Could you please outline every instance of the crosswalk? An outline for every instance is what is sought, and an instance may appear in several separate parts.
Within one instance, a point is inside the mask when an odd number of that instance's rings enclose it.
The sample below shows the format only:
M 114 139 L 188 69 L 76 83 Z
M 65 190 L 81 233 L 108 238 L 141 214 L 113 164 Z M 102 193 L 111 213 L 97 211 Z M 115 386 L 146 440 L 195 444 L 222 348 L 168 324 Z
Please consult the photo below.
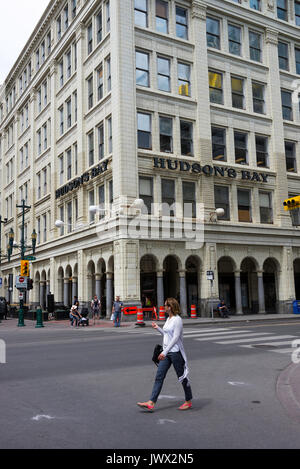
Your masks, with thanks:
M 278 335 L 271 332 L 258 332 L 247 329 L 238 329 L 235 327 L 216 328 L 208 327 L 210 328 L 188 329 L 184 330 L 184 338 L 194 340 L 198 342 L 207 342 L 209 341 L 221 345 L 235 345 L 239 347 L 258 350 L 261 349 L 277 353 L 292 353 L 293 349 L 293 341 L 300 338 L 299 336 L 293 335 Z M 128 334 L 151 335 L 158 335 L 157 331 L 153 330 L 137 329 L 127 331 Z

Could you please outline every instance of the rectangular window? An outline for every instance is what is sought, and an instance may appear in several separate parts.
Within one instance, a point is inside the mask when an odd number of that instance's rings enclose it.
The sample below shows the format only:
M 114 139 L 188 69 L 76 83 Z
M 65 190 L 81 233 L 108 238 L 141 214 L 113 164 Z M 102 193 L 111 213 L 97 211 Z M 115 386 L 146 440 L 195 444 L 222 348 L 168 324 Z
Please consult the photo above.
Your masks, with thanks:
M 289 57 L 288 44 L 280 42 L 278 42 L 278 52 L 279 68 L 283 70 L 289 70 Z
M 262 44 L 261 38 L 261 34 L 251 31 L 249 31 L 249 43 L 250 55 L 250 59 L 254 61 L 260 62 L 262 61 L 262 57 L 261 42 Z
M 263 136 L 255 135 L 256 149 L 256 158 L 257 166 L 262 167 L 269 167 L 268 154 L 268 137 Z
M 153 180 L 152 178 L 144 177 L 140 177 L 139 180 L 139 196 L 144 202 L 145 206 L 145 210 L 144 210 L 146 214 L 152 214 L 153 194 Z
M 37 198 L 40 199 L 41 197 L 41 175 L 39 172 L 37 175 Z
M 100 10 L 96 16 L 96 20 L 97 34 L 97 43 L 100 43 L 102 40 L 103 29 L 102 24 L 102 10 Z
M 113 150 L 112 133 L 112 118 L 108 118 L 107 121 L 108 140 L 108 148 L 109 154 L 111 154 Z
M 43 149 L 46 150 L 48 146 L 47 137 L 47 123 L 43 125 L 43 140 L 44 142 Z
M 72 0 L 72 19 L 74 19 L 76 15 L 77 4 L 77 0 Z
M 72 232 L 72 202 L 68 202 L 67 205 L 67 221 L 68 229 L 68 233 Z
M 281 90 L 282 107 L 282 111 L 283 119 L 292 121 L 293 120 L 292 103 L 292 93 L 288 91 Z
M 79 174 L 78 173 L 78 149 L 77 144 L 78 143 L 74 144 L 74 167 L 75 175 Z
M 76 90 L 73 94 L 74 100 L 74 122 L 77 122 L 77 92 Z
M 47 92 L 47 82 L 48 81 L 44 82 L 43 87 L 43 102 L 44 108 L 47 104 L 48 99 Z
M 107 0 L 106 5 L 106 32 L 109 32 L 110 30 L 110 0 Z
M 66 7 L 64 9 L 64 24 L 65 30 L 68 28 L 69 24 L 69 18 L 68 5 L 66 5 Z
M 38 71 L 40 67 L 40 53 L 39 48 L 36 52 L 36 71 Z
M 191 86 L 190 81 L 191 69 L 190 65 L 178 62 L 178 85 L 179 93 L 180 95 L 189 96 L 191 95 Z
M 166 179 L 162 179 L 161 182 L 162 206 L 162 215 L 167 216 L 175 216 L 175 181 L 173 180 Z
M 183 181 L 182 184 L 183 209 L 183 216 L 189 218 L 196 218 L 196 201 L 195 184 L 196 183 L 192 182 Z
M 231 77 L 232 97 L 232 107 L 240 109 L 244 109 L 244 79 L 239 78 L 235 77 Z
M 60 87 L 62 87 L 64 83 L 64 68 L 63 59 L 59 64 L 59 73 Z
M 60 209 L 60 219 L 63 223 L 64 221 L 64 206 L 61 206 Z M 64 226 L 63 224 L 60 228 L 60 236 L 64 235 Z
M 222 217 L 222 220 L 230 220 L 230 212 L 229 191 L 229 187 L 225 186 L 214 185 L 215 208 L 223 208 L 225 213 Z
M 60 134 L 61 136 L 64 132 L 64 110 L 62 106 L 59 110 L 59 114 L 60 130 Z
M 247 135 L 246 133 L 234 131 L 234 136 L 235 156 L 235 162 L 238 164 L 248 164 L 248 160 L 247 141 Z
M 108 92 L 111 91 L 111 62 L 110 58 L 107 58 L 106 61 L 107 77 L 107 90 Z
M 286 166 L 286 170 L 289 172 L 297 172 L 296 158 L 295 147 L 295 142 L 285 141 L 285 148 Z
M 277 0 L 277 17 L 280 19 L 287 21 L 287 0 Z
M 214 160 L 222 161 L 226 161 L 227 160 L 226 153 L 226 130 L 218 127 L 212 127 L 212 155 Z
M 215 72 L 211 71 L 209 71 L 209 86 L 210 102 L 219 104 L 223 104 L 223 98 L 222 77 L 222 73 Z
M 192 122 L 180 121 L 180 127 L 181 149 L 181 153 L 182 155 L 193 156 L 193 126 Z
M 295 55 L 296 69 L 296 73 L 300 75 L 300 49 L 295 48 Z
M 264 94 L 265 86 L 262 84 L 256 82 L 252 82 L 252 86 L 253 104 L 253 112 L 259 113 L 261 114 L 265 114 L 265 105 Z
M 43 195 L 46 195 L 47 193 L 47 168 L 44 168 L 43 171 Z
M 250 8 L 255 9 L 253 10 L 261 11 L 261 0 L 250 0 Z
M 162 33 L 168 34 L 168 2 L 161 0 L 156 0 L 156 30 Z
M 137 115 L 138 138 L 138 148 L 146 149 L 150 149 L 152 148 L 151 127 L 151 116 L 150 114 L 140 113 L 140 111 Z
M 172 132 L 173 134 L 172 127 L 172 118 L 164 117 L 159 116 L 160 137 L 160 151 L 163 152 L 167 152 L 171 153 L 172 151 Z
M 71 50 L 69 50 L 66 55 L 67 67 L 67 78 L 70 78 L 71 76 Z
M 207 46 L 213 48 L 220 49 L 220 21 L 212 18 L 207 17 L 206 24 L 207 31 L 206 34 L 207 42 Z
M 57 31 L 57 40 L 60 40 L 61 36 L 62 29 L 61 26 L 61 19 L 60 15 L 57 19 L 56 23 Z
M 239 56 L 241 56 L 241 28 L 230 24 L 228 26 L 228 31 L 229 51 L 230 53 Z
M 252 222 L 251 209 L 251 192 L 248 190 L 239 189 L 237 190 L 238 206 L 238 220 L 241 222 Z
M 59 158 L 59 163 L 60 179 L 60 184 L 61 186 L 64 182 L 64 158 L 62 154 Z
M 259 191 L 259 197 L 260 217 L 260 221 L 261 223 L 272 224 L 273 222 L 272 198 L 270 192 L 267 192 Z
M 147 0 L 136 0 L 134 1 L 135 9 L 135 25 L 142 27 L 146 27 L 148 26 L 147 15 L 148 17 L 147 6 Z
M 41 242 L 41 221 L 39 216 L 37 219 L 37 244 L 40 244 Z
M 41 153 L 42 144 L 41 143 L 41 130 L 40 128 L 37 132 L 37 145 L 38 155 L 42 154 Z
M 170 61 L 171 60 L 160 57 L 157 58 L 157 59 L 158 87 L 159 90 L 168 92 L 171 90 L 170 67 Z
M 93 48 L 93 32 L 92 23 L 88 26 L 87 31 L 87 49 L 88 55 L 92 52 Z
M 72 123 L 72 113 L 71 98 L 66 102 L 67 110 L 67 127 L 70 128 Z
M 51 52 L 51 33 L 50 31 L 47 35 L 47 55 L 49 56 Z
M 92 76 L 87 79 L 88 97 L 88 109 L 91 109 L 93 106 L 93 76 Z
M 149 54 L 138 51 L 136 51 L 136 84 L 142 86 L 149 87 Z
M 188 21 L 187 10 L 181 7 L 177 6 L 176 7 L 176 36 L 182 39 L 188 39 Z
M 67 161 L 67 180 L 70 180 L 72 177 L 72 156 L 71 149 L 68 149 L 66 153 Z
M 45 42 L 42 42 L 41 45 L 41 64 L 43 64 L 45 60 Z M 23 86 L 26 87 L 26 85 Z
M 104 156 L 104 127 L 102 123 L 98 128 L 98 159 L 101 160 Z
M 97 71 L 97 93 L 98 101 L 102 99 L 103 97 L 103 69 L 102 64 Z
M 96 204 L 95 203 L 94 190 L 93 190 L 88 193 L 89 201 L 89 207 L 90 207 Z M 93 211 L 89 211 L 89 222 L 92 223 L 95 221 L 95 213 Z
M 99 212 L 99 219 L 104 218 L 105 214 L 105 210 L 104 212 L 105 207 L 105 188 L 104 184 L 100 186 L 99 186 L 98 190 L 99 204 L 99 208 L 104 210 L 103 211 L 103 212 Z
M 92 166 L 94 163 L 94 133 L 92 132 L 88 134 L 88 162 L 89 166 Z
M 295 22 L 297 26 L 300 26 L 300 2 L 295 0 Z

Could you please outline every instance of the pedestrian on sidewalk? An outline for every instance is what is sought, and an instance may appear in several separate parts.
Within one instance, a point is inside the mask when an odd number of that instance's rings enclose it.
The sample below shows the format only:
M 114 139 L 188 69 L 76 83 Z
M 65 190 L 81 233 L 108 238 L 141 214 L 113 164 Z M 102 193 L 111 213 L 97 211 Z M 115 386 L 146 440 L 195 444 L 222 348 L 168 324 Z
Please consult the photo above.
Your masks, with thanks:
M 101 303 L 97 296 L 98 295 L 95 295 L 93 301 L 92 299 L 91 305 L 93 320 L 98 319 L 96 318 L 100 319 L 100 313 Z
M 114 327 L 120 327 L 121 321 L 121 315 L 123 306 L 123 302 L 120 301 L 120 296 L 116 296 L 116 301 L 113 302 L 112 313 L 114 316 Z
M 163 352 L 158 356 L 159 362 L 157 372 L 150 399 L 145 402 L 138 402 L 137 405 L 149 411 L 153 411 L 164 382 L 166 375 L 172 363 L 179 380 L 182 384 L 185 396 L 185 401 L 179 408 L 179 410 L 189 410 L 192 406 L 192 393 L 190 383 L 188 379 L 188 375 L 189 371 L 185 352 L 183 344 L 183 324 L 180 315 L 180 309 L 178 301 L 174 298 L 168 298 L 165 302 L 165 310 L 168 316 L 167 320 L 162 330 L 154 321 L 151 326 L 163 335 Z
M 78 307 L 75 305 L 74 304 L 71 308 L 69 316 L 71 321 L 71 326 L 72 328 L 75 320 L 75 327 L 78 327 L 79 320 L 80 320 L 82 316 L 81 315 L 78 310 Z
M 219 313 L 222 318 L 229 318 L 229 310 L 224 300 L 221 300 L 217 307 Z

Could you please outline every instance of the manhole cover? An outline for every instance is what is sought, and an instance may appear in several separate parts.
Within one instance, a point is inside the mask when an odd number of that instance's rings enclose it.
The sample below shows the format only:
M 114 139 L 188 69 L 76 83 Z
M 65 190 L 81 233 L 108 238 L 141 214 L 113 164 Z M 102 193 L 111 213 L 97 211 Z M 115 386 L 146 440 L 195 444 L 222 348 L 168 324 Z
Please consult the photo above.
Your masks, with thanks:
M 275 345 L 267 345 L 261 344 L 263 345 L 253 345 L 253 347 L 257 348 L 268 349 L 273 348 L 277 348 L 277 346 Z

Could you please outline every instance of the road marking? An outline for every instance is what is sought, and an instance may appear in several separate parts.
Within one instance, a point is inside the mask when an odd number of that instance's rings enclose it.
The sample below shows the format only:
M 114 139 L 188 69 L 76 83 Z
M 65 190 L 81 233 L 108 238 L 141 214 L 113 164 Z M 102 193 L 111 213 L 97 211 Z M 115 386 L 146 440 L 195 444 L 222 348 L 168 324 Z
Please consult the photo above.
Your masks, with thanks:
M 257 345 L 274 346 L 280 346 L 290 344 L 292 344 L 293 341 L 291 340 L 288 341 L 274 342 L 271 343 L 263 342 Z M 252 345 L 242 345 L 239 347 L 249 348 L 253 348 Z
M 246 386 L 249 384 L 242 382 L 232 382 L 230 381 L 227 383 L 233 386 Z
M 159 419 L 158 422 L 158 424 L 162 425 L 166 423 L 171 423 L 176 424 L 176 421 L 168 419 Z
M 195 333 L 215 332 L 220 331 L 228 331 L 232 329 L 228 328 L 210 328 L 200 329 L 200 328 L 196 330 L 184 330 L 184 335 Z
M 260 341 L 262 345 L 261 338 L 253 338 L 251 339 L 240 340 L 236 340 L 217 342 L 219 344 L 232 344 L 246 342 L 256 342 Z M 292 338 L 297 336 L 270 336 L 272 337 L 268 337 L 267 340 L 275 340 L 283 338 Z M 262 332 L 260 335 L 264 335 Z M 260 334 L 254 334 L 256 336 Z
M 247 337 L 251 337 L 259 335 L 267 335 L 270 333 L 246 333 L 244 334 L 245 333 L 238 335 L 229 335 L 222 337 L 216 336 L 212 337 L 198 338 L 193 339 L 197 341 L 214 340 L 218 340 L 235 338 L 240 337 L 240 338 Z M 224 343 L 222 342 L 215 342 L 218 343 Z
M 161 395 L 157 398 L 160 399 L 175 399 L 176 397 L 177 396 L 162 395 Z
M 196 334 L 192 334 L 188 336 L 183 336 L 187 338 L 202 337 L 209 337 L 213 336 L 217 337 L 221 336 L 225 336 L 229 334 L 235 334 L 246 333 L 249 331 L 245 330 L 227 330 L 229 331 L 219 332 L 201 333 L 200 332 Z
M 278 353 L 291 353 L 296 349 L 294 349 L 291 347 L 286 349 L 272 350 L 268 350 L 270 351 Z
M 55 419 L 55 417 L 52 417 L 48 415 L 38 415 L 34 417 L 30 420 L 38 421 L 43 419 L 50 420 Z

